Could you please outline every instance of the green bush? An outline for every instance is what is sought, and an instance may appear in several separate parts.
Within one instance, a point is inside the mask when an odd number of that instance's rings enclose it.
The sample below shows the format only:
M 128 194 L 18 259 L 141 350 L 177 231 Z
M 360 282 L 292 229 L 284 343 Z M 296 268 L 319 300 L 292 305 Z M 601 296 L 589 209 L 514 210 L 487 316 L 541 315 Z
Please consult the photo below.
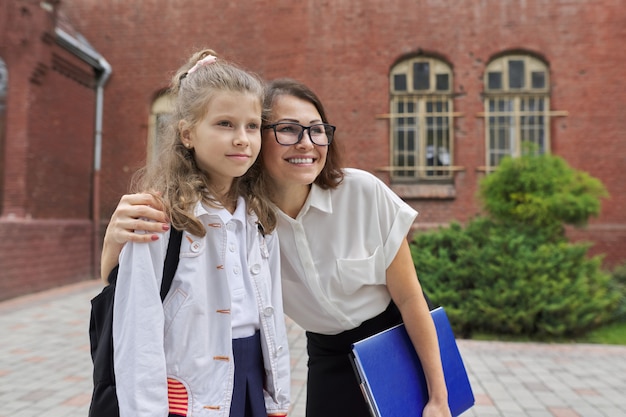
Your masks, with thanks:
M 612 277 L 612 289 L 615 293 L 619 294 L 620 300 L 619 305 L 616 311 L 615 316 L 615 321 L 620 322 L 626 323 L 626 263 L 624 263 L 615 267 L 611 273 Z
M 425 291 L 435 303 L 445 306 L 456 331 L 465 338 L 476 332 L 541 337 L 579 335 L 610 320 L 616 307 L 617 295 L 610 288 L 611 276 L 600 271 L 600 257 L 586 259 L 587 245 L 548 241 L 542 236 L 520 228 L 505 226 L 487 219 L 478 219 L 469 223 L 466 229 L 457 224 L 431 232 L 417 234 L 411 245 L 414 262 Z
M 481 182 L 480 197 L 489 217 L 479 217 L 469 222 L 465 228 L 455 222 L 447 228 L 417 234 L 411 244 L 413 259 L 424 289 L 433 301 L 445 307 L 456 331 L 465 338 L 476 332 L 537 337 L 555 337 L 579 335 L 614 319 L 621 295 L 615 289 L 611 275 L 601 270 L 601 257 L 587 258 L 588 245 L 583 243 L 571 244 L 565 238 L 563 224 L 584 225 L 589 216 L 599 213 L 599 199 L 607 193 L 604 187 L 596 178 L 572 169 L 560 158 L 548 155 L 526 155 L 518 159 L 506 158 L 496 171 Z
M 479 196 L 486 210 L 492 218 L 500 221 L 521 223 L 550 231 L 561 231 L 563 223 L 578 226 L 585 226 L 590 216 L 597 216 L 600 210 L 600 198 L 607 196 L 606 188 L 599 180 L 584 172 L 572 169 L 562 158 L 551 155 L 535 155 L 527 154 L 518 158 L 504 157 L 496 172 L 482 179 L 479 189 Z

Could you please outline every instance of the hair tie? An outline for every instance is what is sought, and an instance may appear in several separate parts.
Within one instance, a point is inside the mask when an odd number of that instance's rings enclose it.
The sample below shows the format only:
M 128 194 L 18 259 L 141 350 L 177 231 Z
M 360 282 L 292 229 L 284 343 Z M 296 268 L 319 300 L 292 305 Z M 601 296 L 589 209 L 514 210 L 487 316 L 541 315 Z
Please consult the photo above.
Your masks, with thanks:
M 215 56 L 211 55 L 207 55 L 207 56 L 196 62 L 196 63 L 191 69 L 187 71 L 187 76 L 191 74 L 200 68 L 200 67 L 212 64 L 212 63 L 216 62 L 217 58 Z

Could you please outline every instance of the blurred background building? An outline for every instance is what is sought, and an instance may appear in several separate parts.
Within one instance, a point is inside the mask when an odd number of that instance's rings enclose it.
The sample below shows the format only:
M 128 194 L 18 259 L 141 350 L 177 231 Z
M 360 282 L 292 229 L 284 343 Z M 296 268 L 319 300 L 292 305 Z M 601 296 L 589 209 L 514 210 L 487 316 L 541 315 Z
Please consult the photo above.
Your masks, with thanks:
M 570 239 L 594 242 L 590 254 L 603 254 L 606 268 L 626 261 L 626 191 L 621 176 L 626 163 L 626 51 L 626 9 L 621 0 L 492 0 L 470 1 L 446 0 L 244 0 L 233 2 L 206 0 L 4 0 L 0 5 L 0 300 L 84 279 L 98 278 L 100 245 L 104 229 L 132 174 L 158 146 L 158 125 L 169 112 L 165 91 L 172 73 L 196 48 L 207 47 L 268 79 L 289 76 L 310 85 L 323 100 L 345 151 L 347 165 L 374 172 L 420 212 L 415 231 L 468 220 L 481 211 L 476 195 L 479 180 L 496 168 L 503 156 L 519 156 L 522 142 L 532 142 L 539 150 L 564 157 L 571 166 L 601 179 L 611 196 L 603 201 L 601 215 L 583 229 L 568 229 Z

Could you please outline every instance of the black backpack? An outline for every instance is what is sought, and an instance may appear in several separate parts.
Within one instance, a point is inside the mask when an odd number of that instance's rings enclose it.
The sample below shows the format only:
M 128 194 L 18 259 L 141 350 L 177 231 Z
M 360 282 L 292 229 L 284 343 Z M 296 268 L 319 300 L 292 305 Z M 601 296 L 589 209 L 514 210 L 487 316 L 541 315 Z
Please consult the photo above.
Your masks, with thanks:
M 113 320 L 113 307 L 116 281 L 119 266 L 116 266 L 111 272 L 108 277 L 110 285 L 106 286 L 98 295 L 91 300 L 92 305 L 89 331 L 91 354 L 94 367 L 93 372 L 93 382 L 94 386 L 88 417 L 119 417 L 119 407 L 116 392 L 114 369 L 112 326 Z M 164 265 L 160 294 L 162 302 L 171 286 L 178 264 L 182 236 L 182 232 L 172 228 Z

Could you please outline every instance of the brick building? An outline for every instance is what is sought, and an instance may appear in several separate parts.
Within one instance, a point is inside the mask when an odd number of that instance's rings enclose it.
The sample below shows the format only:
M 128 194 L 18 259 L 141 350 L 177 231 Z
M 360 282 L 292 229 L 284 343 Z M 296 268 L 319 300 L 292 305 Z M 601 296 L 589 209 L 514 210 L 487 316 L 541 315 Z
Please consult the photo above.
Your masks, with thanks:
M 0 208 L 0 297 L 91 276 L 97 262 L 98 240 L 133 171 L 140 166 L 154 145 L 153 126 L 163 108 L 159 98 L 172 73 L 195 48 L 207 46 L 267 79 L 288 76 L 304 81 L 322 97 L 346 152 L 346 164 L 375 172 L 420 212 L 416 229 L 448 224 L 449 220 L 466 221 L 481 211 L 475 196 L 480 179 L 496 166 L 503 155 L 518 155 L 522 141 L 532 141 L 538 148 L 564 157 L 572 167 L 586 171 L 603 181 L 611 196 L 603 201 L 601 215 L 582 230 L 569 229 L 571 239 L 593 241 L 592 254 L 604 253 L 606 267 L 624 262 L 626 243 L 626 198 L 619 173 L 626 164 L 626 87 L 623 75 L 626 10 L 620 0 L 487 0 L 479 2 L 448 0 L 343 0 L 333 1 L 243 0 L 239 2 L 148 0 L 133 3 L 108 0 L 60 0 L 41 3 L 33 0 L 8 0 L 0 9 L 0 58 L 5 64 L 5 98 L 0 120 Z M 96 88 L 107 69 L 73 51 L 57 39 L 60 26 L 79 40 L 88 39 L 90 51 L 110 64 L 113 73 L 101 89 Z M 103 91 L 101 171 L 96 168 L 94 154 L 98 93 Z M 71 67 L 71 72 L 58 67 L 58 60 Z
M 96 236 L 93 217 L 97 183 L 94 174 L 95 130 L 98 95 L 102 93 L 106 62 L 83 38 L 57 16 L 54 4 L 35 1 L 8 1 L 0 5 L 0 300 L 84 279 L 93 275 Z

